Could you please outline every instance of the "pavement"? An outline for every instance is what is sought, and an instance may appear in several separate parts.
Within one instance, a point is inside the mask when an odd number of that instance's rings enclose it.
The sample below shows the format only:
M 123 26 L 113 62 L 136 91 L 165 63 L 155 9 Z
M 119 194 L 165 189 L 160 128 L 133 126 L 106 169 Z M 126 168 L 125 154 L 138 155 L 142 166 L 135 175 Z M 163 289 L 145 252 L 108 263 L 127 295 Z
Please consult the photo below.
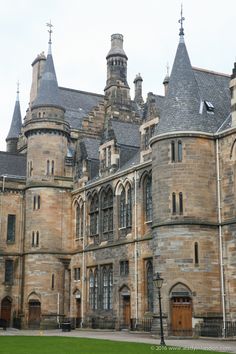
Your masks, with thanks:
M 58 329 L 54 330 L 19 330 L 11 328 L 5 331 L 0 329 L 0 336 L 62 336 L 69 337 L 88 338 L 108 340 L 119 341 L 123 341 L 141 343 L 146 343 L 150 344 L 150 348 L 153 352 L 156 351 L 160 351 L 159 342 L 160 344 L 160 339 L 155 337 L 149 333 L 138 332 L 120 331 L 89 330 L 79 329 L 73 330 L 69 332 L 61 332 L 63 331 Z M 221 352 L 226 353 L 236 353 L 236 338 L 227 339 L 223 339 L 201 338 L 194 339 L 190 338 L 186 339 L 168 338 L 165 341 L 166 345 L 170 347 L 174 350 L 178 347 L 189 349 L 198 349 Z

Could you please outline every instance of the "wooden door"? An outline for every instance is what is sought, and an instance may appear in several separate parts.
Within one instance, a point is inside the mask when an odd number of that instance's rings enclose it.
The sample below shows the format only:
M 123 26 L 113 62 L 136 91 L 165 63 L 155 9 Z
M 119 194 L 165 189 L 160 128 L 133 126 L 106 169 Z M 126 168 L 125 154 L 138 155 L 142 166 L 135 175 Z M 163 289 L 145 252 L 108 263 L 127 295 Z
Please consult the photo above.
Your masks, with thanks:
M 192 303 L 190 298 L 186 297 L 176 297 L 172 299 L 172 323 L 171 321 L 172 329 L 172 334 L 178 336 L 191 336 L 192 334 Z
M 81 321 L 81 299 L 77 298 L 76 301 L 76 327 L 80 327 Z
M 29 318 L 28 322 L 29 328 L 33 328 L 35 329 L 40 327 L 41 309 L 41 304 L 39 301 L 35 300 L 30 300 L 29 305 Z
M 124 326 L 125 328 L 129 328 L 130 326 L 131 308 L 130 310 L 130 296 L 123 296 L 123 316 Z
M 11 316 L 11 312 L 12 302 L 10 298 L 7 297 L 3 299 L 1 303 L 1 319 L 2 319 L 6 320 L 8 328 L 10 326 Z

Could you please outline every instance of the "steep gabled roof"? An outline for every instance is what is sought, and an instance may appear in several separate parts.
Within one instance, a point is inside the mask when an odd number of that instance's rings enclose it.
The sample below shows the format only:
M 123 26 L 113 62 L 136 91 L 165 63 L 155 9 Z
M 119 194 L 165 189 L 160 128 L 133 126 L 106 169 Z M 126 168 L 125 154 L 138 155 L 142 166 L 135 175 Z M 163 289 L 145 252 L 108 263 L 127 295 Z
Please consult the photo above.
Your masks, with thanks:
M 133 123 L 123 122 L 116 120 L 111 120 L 111 125 L 115 135 L 117 143 L 121 145 L 124 145 L 133 147 L 138 148 L 140 145 L 140 138 L 139 125 Z

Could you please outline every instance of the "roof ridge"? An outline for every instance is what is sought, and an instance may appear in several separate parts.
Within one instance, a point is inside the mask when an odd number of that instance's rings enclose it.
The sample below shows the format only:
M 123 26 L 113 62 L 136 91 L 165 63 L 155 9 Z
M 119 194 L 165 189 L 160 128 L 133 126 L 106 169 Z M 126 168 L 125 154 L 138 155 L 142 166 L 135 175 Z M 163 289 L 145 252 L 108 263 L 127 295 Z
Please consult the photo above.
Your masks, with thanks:
M 59 89 L 62 90 L 72 91 L 80 93 L 89 94 L 95 96 L 100 96 L 102 98 L 105 96 L 102 94 L 93 93 L 93 92 L 79 90 L 66 87 L 58 86 Z
M 192 69 L 198 71 L 204 72 L 215 75 L 227 77 L 231 78 L 230 77 L 231 75 L 229 74 L 218 72 L 211 70 L 206 69 L 192 66 Z

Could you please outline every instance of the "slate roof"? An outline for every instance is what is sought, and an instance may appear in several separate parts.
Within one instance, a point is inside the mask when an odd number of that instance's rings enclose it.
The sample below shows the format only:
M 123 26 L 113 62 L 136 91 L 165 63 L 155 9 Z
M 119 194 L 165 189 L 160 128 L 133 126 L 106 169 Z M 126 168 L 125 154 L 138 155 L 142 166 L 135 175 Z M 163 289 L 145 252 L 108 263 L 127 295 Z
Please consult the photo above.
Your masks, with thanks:
M 18 138 L 21 131 L 22 123 L 21 112 L 20 107 L 20 103 L 18 99 L 17 99 L 15 103 L 13 115 L 9 132 L 7 136 L 6 140 L 17 138 Z
M 83 119 L 97 104 L 103 100 L 103 95 L 82 91 L 70 89 L 69 88 L 59 87 L 60 100 L 61 104 L 66 110 L 65 114 L 65 118 L 73 129 L 82 129 L 82 123 Z
M 159 123 L 156 131 L 157 135 L 170 132 L 181 131 L 201 131 L 210 133 L 214 133 L 228 116 L 230 108 L 230 93 L 228 87 L 230 77 L 202 70 L 192 68 L 186 47 L 183 39 L 178 46 L 169 82 L 167 94 L 164 99 L 164 103 Z M 214 105 L 215 109 L 214 114 L 208 114 L 203 101 L 209 101 Z M 202 108 L 202 112 L 200 112 L 201 102 L 203 102 Z
M 123 145 L 135 147 L 139 148 L 140 144 L 140 138 L 139 125 L 134 123 L 123 122 L 116 120 L 112 120 L 111 124 L 118 144 Z
M 99 152 L 100 140 L 95 138 L 89 138 L 87 137 L 82 139 L 83 142 L 86 150 L 88 160 L 89 159 L 95 159 L 99 160 Z
M 17 154 L 6 152 L 0 151 L 0 176 L 4 175 L 15 176 L 26 177 L 26 155 L 22 154 Z
M 50 52 L 49 51 L 46 61 L 40 84 L 37 95 L 32 105 L 32 108 L 51 106 L 57 107 L 64 108 L 62 104 L 58 86 L 56 74 L 54 66 L 53 58 Z

